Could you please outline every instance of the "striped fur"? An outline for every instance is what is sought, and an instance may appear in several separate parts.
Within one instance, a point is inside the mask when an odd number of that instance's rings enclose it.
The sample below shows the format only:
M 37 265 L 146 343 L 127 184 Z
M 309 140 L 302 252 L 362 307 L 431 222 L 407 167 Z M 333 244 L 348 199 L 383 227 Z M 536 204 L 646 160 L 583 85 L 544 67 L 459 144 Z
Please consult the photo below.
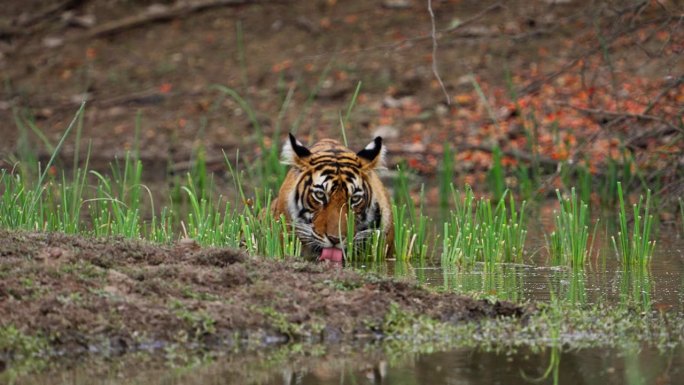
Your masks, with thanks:
M 321 140 L 309 149 L 291 135 L 282 152 L 282 161 L 291 166 L 281 187 L 277 198 L 272 206 L 274 215 L 284 215 L 290 223 L 294 222 L 296 234 L 303 244 L 308 254 L 315 256 L 324 248 L 333 247 L 344 249 L 346 244 L 348 209 L 350 204 L 354 214 L 355 222 L 354 226 L 355 234 L 354 243 L 361 242 L 372 235 L 372 229 L 381 229 L 385 233 L 388 244 L 392 244 L 394 234 L 391 209 L 388 193 L 377 175 L 376 169 L 384 167 L 384 149 L 381 138 L 377 137 L 362 150 L 356 153 L 334 140 L 328 139 Z

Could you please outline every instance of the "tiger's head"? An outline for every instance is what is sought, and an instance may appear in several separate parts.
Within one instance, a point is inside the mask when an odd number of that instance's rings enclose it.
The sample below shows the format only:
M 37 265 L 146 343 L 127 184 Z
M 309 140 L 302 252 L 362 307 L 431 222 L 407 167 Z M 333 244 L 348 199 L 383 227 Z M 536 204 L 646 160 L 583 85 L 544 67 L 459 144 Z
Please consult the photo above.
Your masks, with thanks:
M 359 243 L 371 236 L 373 230 L 379 229 L 387 234 L 391 229 L 391 208 L 387 193 L 375 170 L 384 167 L 384 149 L 381 137 L 377 137 L 359 152 L 354 152 L 335 140 L 324 139 L 308 149 L 290 133 L 289 139 L 284 146 L 282 154 L 282 162 L 292 166 L 280 190 L 275 210 L 278 215 L 282 213 L 294 226 L 296 234 L 303 244 L 314 255 L 322 259 L 341 261 L 347 242 L 346 236 L 350 218 L 349 213 L 353 212 L 354 243 Z

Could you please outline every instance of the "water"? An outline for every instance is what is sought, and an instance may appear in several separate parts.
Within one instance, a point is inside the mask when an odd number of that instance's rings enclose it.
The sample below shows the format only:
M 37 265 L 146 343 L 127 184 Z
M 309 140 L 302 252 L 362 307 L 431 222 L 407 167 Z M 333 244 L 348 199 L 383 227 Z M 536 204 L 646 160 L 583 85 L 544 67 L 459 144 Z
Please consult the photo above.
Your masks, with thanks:
M 637 304 L 646 307 L 684 309 L 684 239 L 676 234 L 671 233 L 660 238 L 650 268 L 645 271 L 625 272 L 615 256 L 615 251 L 607 245 L 598 251 L 585 270 L 576 273 L 564 266 L 552 266 L 545 260 L 546 256 L 542 251 L 527 264 L 496 265 L 493 271 L 487 272 L 482 265 L 471 271 L 451 271 L 440 268 L 425 268 L 421 271 L 414 272 L 415 277 L 422 277 L 427 285 L 444 287 L 458 292 L 490 294 L 498 298 L 519 301 L 550 301 L 552 297 L 565 299 L 582 304 L 632 305 Z M 538 238 L 527 242 L 541 244 L 542 240 Z
M 270 385 L 283 384 L 319 385 L 362 384 L 446 384 L 452 385 L 481 384 L 529 384 L 537 382 L 552 383 L 555 377 L 559 384 L 655 384 L 677 383 L 684 375 L 684 364 L 681 351 L 676 354 L 678 358 L 661 356 L 657 351 L 645 350 L 638 353 L 599 350 L 595 349 L 564 353 L 554 360 L 550 351 L 539 353 L 524 351 L 512 354 L 500 354 L 489 352 L 479 352 L 466 349 L 446 352 L 413 355 L 391 361 L 383 360 L 371 361 L 358 365 L 345 365 L 335 366 L 329 362 L 318 364 L 312 369 L 293 370 L 286 368 L 276 371 L 268 381 L 261 383 Z
M 446 384 L 528 384 L 537 383 L 560 384 L 684 384 L 684 350 L 680 344 L 673 349 L 658 350 L 655 345 L 639 343 L 621 348 L 579 348 L 566 344 L 543 343 L 533 347 L 523 343 L 514 348 L 459 348 L 443 351 L 401 345 L 397 350 L 390 341 L 386 344 L 380 343 L 356 346 L 324 346 L 304 349 L 296 345 L 276 348 L 272 350 L 234 354 L 218 351 L 169 356 L 169 352 L 161 351 L 138 359 L 133 355 L 71 364 L 67 370 L 59 366 L 54 371 L 20 379 L 17 383 L 64 384 L 238 384 L 282 385 L 335 384 Z M 476 296 L 525 302 L 559 301 L 565 305 L 623 307 L 642 313 L 663 313 L 675 318 L 684 315 L 684 239 L 679 228 L 661 227 L 661 236 L 650 268 L 644 272 L 623 272 L 611 246 L 603 240 L 584 271 L 574 272 L 566 267 L 551 266 L 544 251 L 544 238 L 540 231 L 530 233 L 526 248 L 536 251 L 521 264 L 501 264 L 490 270 L 479 264 L 472 270 L 459 271 L 434 265 L 413 266 L 391 261 L 379 266 L 367 266 L 362 268 L 419 282 L 429 286 Z M 539 230 L 544 225 L 533 225 Z
M 288 362 L 279 361 L 276 354 L 270 360 L 258 354 L 245 357 L 225 356 L 200 364 L 171 368 L 151 362 L 144 366 L 131 360 L 111 361 L 102 366 L 91 365 L 49 375 L 41 375 L 20 383 L 122 384 L 217 384 L 303 385 L 386 384 L 414 385 L 423 384 L 444 385 L 489 384 L 524 384 L 543 383 L 601 385 L 620 384 L 679 384 L 684 376 L 684 355 L 680 348 L 665 355 L 655 349 L 623 350 L 589 349 L 561 352 L 548 349 L 540 352 L 522 348 L 512 353 L 502 353 L 465 349 L 421 354 L 409 353 L 389 356 L 371 348 L 296 358 Z

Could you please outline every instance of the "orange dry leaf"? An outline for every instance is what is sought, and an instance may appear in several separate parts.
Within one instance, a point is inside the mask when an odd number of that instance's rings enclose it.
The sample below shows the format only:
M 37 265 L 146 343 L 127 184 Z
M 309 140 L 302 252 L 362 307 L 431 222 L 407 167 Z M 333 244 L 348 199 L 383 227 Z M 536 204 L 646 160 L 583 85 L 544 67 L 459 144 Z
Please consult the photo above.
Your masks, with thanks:
M 624 107 L 626 111 L 630 113 L 638 114 L 643 110 L 644 106 L 631 100 L 626 100 L 624 103 Z
M 96 59 L 97 53 L 96 49 L 92 47 L 88 47 L 86 50 L 86 58 L 90 60 Z
M 348 79 L 348 73 L 345 71 L 336 71 L 334 75 L 335 75 L 336 80 L 339 80 L 344 81 Z
M 564 145 L 563 147 L 557 148 L 551 153 L 551 158 L 555 160 L 565 160 L 567 159 L 569 154 Z
M 456 158 L 458 161 L 462 161 L 464 162 L 469 161 L 471 160 L 473 155 L 473 151 L 467 150 L 465 151 L 464 151 L 457 153 Z
M 656 34 L 656 38 L 661 41 L 665 41 L 669 39 L 670 38 L 670 34 L 668 31 L 662 30 Z
M 471 94 L 462 93 L 454 96 L 454 100 L 457 104 L 464 105 L 468 105 L 472 103 L 473 99 L 473 98 Z
M 595 175 L 598 173 L 598 168 L 597 168 L 595 163 L 593 162 L 589 164 L 589 170 L 590 174 Z
M 406 37 L 401 31 L 395 30 L 391 33 L 392 38 L 396 41 L 401 41 L 406 40 Z
M 172 84 L 167 82 L 160 84 L 159 91 L 163 94 L 168 94 L 172 89 Z
M 330 18 L 326 17 L 324 17 L 319 22 L 319 24 L 322 28 L 326 29 L 330 28 L 332 23 L 331 22 Z
M 516 166 L 518 163 L 516 159 L 515 158 L 506 156 L 507 157 L 503 157 L 501 162 L 504 167 Z
M 288 69 L 292 66 L 293 62 L 290 58 L 280 62 L 273 65 L 272 68 L 272 72 L 275 73 L 279 73 L 284 70 Z
M 346 17 L 345 15 L 344 22 L 347 24 L 353 24 L 357 22 L 358 20 L 358 15 L 347 15 Z
M 386 125 L 388 126 L 393 124 L 394 120 L 391 116 L 381 116 L 378 120 L 378 124 L 381 125 Z

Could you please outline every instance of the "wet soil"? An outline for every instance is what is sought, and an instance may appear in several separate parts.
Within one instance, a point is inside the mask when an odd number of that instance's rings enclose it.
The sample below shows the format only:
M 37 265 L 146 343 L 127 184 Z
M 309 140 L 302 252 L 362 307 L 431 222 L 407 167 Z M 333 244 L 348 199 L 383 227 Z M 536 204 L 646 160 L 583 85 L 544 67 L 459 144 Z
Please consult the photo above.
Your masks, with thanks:
M 492 302 L 428 290 L 410 282 L 363 274 L 344 268 L 295 260 L 276 261 L 250 256 L 239 250 L 200 248 L 189 242 L 182 242 L 172 247 L 121 239 L 94 239 L 50 233 L 9 232 L 0 229 L 0 327 L 14 326 L 26 335 L 46 337 L 54 350 L 68 355 L 104 350 L 117 353 L 164 346 L 170 343 L 199 344 L 203 346 L 237 347 L 244 342 L 259 345 L 296 341 L 319 342 L 343 342 L 381 338 L 390 331 L 389 314 L 427 317 L 444 323 L 457 323 L 492 317 L 520 317 L 528 310 L 507 302 Z

